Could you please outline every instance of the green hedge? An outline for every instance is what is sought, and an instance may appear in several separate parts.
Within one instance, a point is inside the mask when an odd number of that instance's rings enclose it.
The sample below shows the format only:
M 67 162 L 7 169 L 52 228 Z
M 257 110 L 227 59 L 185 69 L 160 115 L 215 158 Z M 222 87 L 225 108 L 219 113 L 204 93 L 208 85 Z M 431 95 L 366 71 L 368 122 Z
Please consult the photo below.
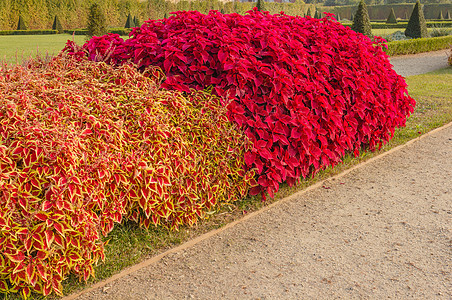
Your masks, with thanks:
M 59 32 L 56 30 L 3 30 L 5 31 L 0 31 L 0 35 L 43 35 L 52 34 L 56 34 Z
M 109 30 L 108 28 L 108 33 L 112 33 L 117 34 L 124 36 L 128 36 L 131 31 L 131 29 L 127 28 L 110 28 Z M 65 30 L 65 34 L 66 33 L 77 35 L 87 35 L 88 30 L 86 29 L 77 29 L 73 30 Z
M 386 29 L 397 28 L 404 29 L 407 27 L 408 21 L 400 21 L 396 24 L 388 24 L 384 22 L 371 22 L 372 29 Z M 452 20 L 447 20 L 445 21 L 444 21 L 427 22 L 427 26 L 428 28 L 441 27 L 452 27 Z M 351 27 L 353 23 L 343 23 L 344 26 Z
M 414 39 L 408 40 L 396 41 L 387 43 L 388 47 L 385 51 L 390 56 L 398 55 L 413 54 L 420 53 L 445 49 L 449 48 L 452 43 L 452 36 L 442 36 L 444 37 L 426 38 Z

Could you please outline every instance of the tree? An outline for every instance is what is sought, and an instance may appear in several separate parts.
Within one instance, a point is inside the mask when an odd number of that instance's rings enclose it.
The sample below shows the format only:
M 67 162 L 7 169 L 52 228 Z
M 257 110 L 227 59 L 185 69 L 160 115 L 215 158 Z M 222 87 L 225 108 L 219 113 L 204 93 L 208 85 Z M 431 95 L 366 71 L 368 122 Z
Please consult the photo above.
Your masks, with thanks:
M 439 20 L 444 20 L 444 18 L 442 12 L 443 11 L 440 11 L 438 17 Z
M 451 17 L 449 12 L 447 9 L 445 17 L 446 21 L 447 20 L 451 19 Z
M 351 28 L 351 29 L 355 31 L 363 34 L 371 38 L 372 37 L 371 26 L 369 17 L 367 7 L 364 1 L 365 0 L 361 0 L 358 6 L 358 8 L 354 16 L 353 20 L 353 24 Z
M 405 35 L 412 38 L 421 38 L 428 37 L 427 27 L 423 12 L 419 0 L 418 0 L 415 5 L 410 17 L 407 27 L 405 31 Z
M 24 20 L 23 19 L 21 14 L 19 17 L 19 19 L 17 29 L 18 30 L 26 30 L 28 29 L 26 25 L 25 24 Z
M 88 29 L 87 35 L 90 37 L 95 36 L 100 36 L 106 34 L 107 30 L 106 25 L 106 19 L 99 6 L 97 3 L 95 3 L 91 5 L 89 12 L 87 29 Z
M 57 30 L 59 34 L 60 33 L 63 33 L 64 31 L 63 27 L 57 15 L 55 15 L 53 24 L 52 26 L 52 30 Z
M 311 16 L 311 11 L 309 6 L 308 9 L 306 13 L 306 16 Z
M 137 16 L 136 15 L 133 19 L 133 20 L 135 27 L 141 27 L 140 21 L 139 20 Z
M 319 19 L 320 18 L 320 14 L 319 14 L 318 10 L 316 10 L 314 16 L 315 19 Z
M 124 27 L 127 28 L 131 28 L 136 26 L 132 17 L 130 13 L 129 14 L 128 16 Z
M 387 24 L 397 24 L 397 22 L 394 10 L 392 7 L 389 15 L 386 21 Z
M 262 0 L 257 0 L 257 2 L 256 7 L 258 11 L 263 11 L 263 5 Z

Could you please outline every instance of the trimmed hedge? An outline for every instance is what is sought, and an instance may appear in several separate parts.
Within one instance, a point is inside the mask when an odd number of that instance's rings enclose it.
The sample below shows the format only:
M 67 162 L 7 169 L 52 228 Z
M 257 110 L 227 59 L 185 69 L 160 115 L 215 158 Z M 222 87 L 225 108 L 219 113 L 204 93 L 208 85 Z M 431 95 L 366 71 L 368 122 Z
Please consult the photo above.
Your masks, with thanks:
M 405 82 L 392 68 L 387 55 L 382 51 L 378 41 L 373 42 L 367 37 L 341 25 L 330 15 L 322 19 L 295 17 L 279 14 L 273 15 L 253 10 L 248 15 L 224 14 L 213 11 L 206 15 L 195 12 L 178 12 L 165 20 L 146 21 L 144 25 L 133 30 L 129 39 L 124 42 L 119 36 L 109 35 L 92 39 L 84 45 L 85 53 L 90 59 L 104 61 L 118 65 L 132 61 L 141 69 L 151 65 L 160 67 L 167 77 L 161 87 L 188 92 L 192 89 L 203 89 L 212 85 L 215 93 L 223 98 L 229 110 L 229 118 L 243 130 L 253 143 L 253 149 L 245 154 L 245 162 L 250 169 L 257 169 L 259 186 L 251 190 L 252 194 L 267 193 L 272 197 L 282 181 L 292 185 L 302 178 L 315 173 L 322 168 L 339 163 L 347 151 L 357 154 L 364 149 L 372 150 L 379 147 L 390 139 L 396 127 L 405 125 L 406 117 L 414 110 L 415 101 L 407 95 Z
M 440 37 L 430 38 L 410 39 L 410 40 L 395 41 L 387 43 L 388 48 L 384 51 L 391 56 L 398 55 L 413 54 L 426 52 L 439 50 L 446 49 L 452 44 L 452 36 L 444 36 Z
M 7 30 L 5 31 L 0 31 L 0 35 L 41 35 L 54 34 L 58 34 L 58 30 Z
M 108 32 L 108 33 L 121 35 L 122 36 L 128 36 L 131 31 L 131 29 L 125 28 L 111 28 L 107 30 Z M 65 30 L 65 34 L 66 33 L 77 35 L 87 35 L 88 31 L 87 29 L 78 29 L 74 30 Z
M 182 224 L 193 225 L 208 212 L 245 196 L 249 187 L 255 185 L 254 170 L 244 171 L 244 153 L 251 148 L 251 143 L 237 127 L 228 121 L 226 109 L 219 98 L 211 95 L 211 91 L 198 91 L 184 95 L 179 92 L 157 89 L 156 81 L 162 79 L 160 70 L 151 67 L 139 73 L 135 66 L 125 65 L 115 69 L 107 64 L 90 62 L 82 58 L 55 57 L 48 65 L 37 60 L 25 67 L 15 66 L 12 70 L 0 65 L 0 293 L 20 292 L 26 298 L 32 291 L 46 295 L 51 293 L 62 294 L 62 281 L 70 272 L 85 280 L 94 275 L 93 265 L 104 258 L 104 243 L 101 238 L 109 233 L 115 224 L 129 218 L 146 227 L 159 224 L 175 230 Z
M 398 21 L 398 23 L 396 24 L 392 24 L 377 22 L 371 22 L 372 29 L 392 29 L 390 28 L 399 29 L 404 29 L 407 27 L 408 23 L 407 21 Z M 438 21 L 436 22 L 428 22 L 426 23 L 428 28 L 441 27 L 452 27 L 452 21 Z M 350 23 L 343 23 L 343 25 L 347 27 L 351 27 L 353 25 Z

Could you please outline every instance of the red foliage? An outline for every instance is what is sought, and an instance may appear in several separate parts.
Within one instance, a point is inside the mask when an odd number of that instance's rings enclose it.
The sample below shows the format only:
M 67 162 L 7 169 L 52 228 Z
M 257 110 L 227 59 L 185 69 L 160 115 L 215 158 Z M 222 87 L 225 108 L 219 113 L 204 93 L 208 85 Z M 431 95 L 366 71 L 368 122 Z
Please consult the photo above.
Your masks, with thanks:
M 225 15 L 213 10 L 207 15 L 192 12 L 178 12 L 166 20 L 148 21 L 142 26 L 133 30 L 129 39 L 122 43 L 113 34 L 88 41 L 84 46 L 89 56 L 119 64 L 132 61 L 142 68 L 151 65 L 161 67 L 167 77 L 162 86 L 166 88 L 186 91 L 213 86 L 216 93 L 226 99 L 234 99 L 228 106 L 230 119 L 239 125 L 254 144 L 253 150 L 246 152 L 245 159 L 248 168 L 257 168 L 259 186 L 251 191 L 255 194 L 265 191 L 272 195 L 285 180 L 290 186 L 301 177 L 313 173 L 326 166 L 337 164 L 346 152 L 353 152 L 356 156 L 363 147 L 373 150 L 389 140 L 396 127 L 404 126 L 407 118 L 414 108 L 416 102 L 407 95 L 405 80 L 393 70 L 387 56 L 381 49 L 380 41 L 373 42 L 368 38 L 345 27 L 328 16 L 322 19 L 294 17 L 281 14 L 272 15 L 253 10 L 244 16 L 236 14 Z M 105 52 L 105 45 L 111 42 L 114 48 Z

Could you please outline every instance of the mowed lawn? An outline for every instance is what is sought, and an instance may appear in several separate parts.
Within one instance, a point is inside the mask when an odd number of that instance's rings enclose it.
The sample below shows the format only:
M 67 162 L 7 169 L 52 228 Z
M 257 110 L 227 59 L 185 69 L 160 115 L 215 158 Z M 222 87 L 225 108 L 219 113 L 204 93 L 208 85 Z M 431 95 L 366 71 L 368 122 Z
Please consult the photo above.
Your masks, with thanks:
M 83 44 L 87 38 L 81 35 L 74 36 L 69 34 L 52 34 L 50 35 L 16 35 L 0 36 L 0 61 L 10 64 L 17 64 L 31 57 L 36 57 L 37 54 L 44 57 L 47 55 L 53 56 L 59 53 L 64 47 L 68 40 L 72 40 L 79 44 Z

